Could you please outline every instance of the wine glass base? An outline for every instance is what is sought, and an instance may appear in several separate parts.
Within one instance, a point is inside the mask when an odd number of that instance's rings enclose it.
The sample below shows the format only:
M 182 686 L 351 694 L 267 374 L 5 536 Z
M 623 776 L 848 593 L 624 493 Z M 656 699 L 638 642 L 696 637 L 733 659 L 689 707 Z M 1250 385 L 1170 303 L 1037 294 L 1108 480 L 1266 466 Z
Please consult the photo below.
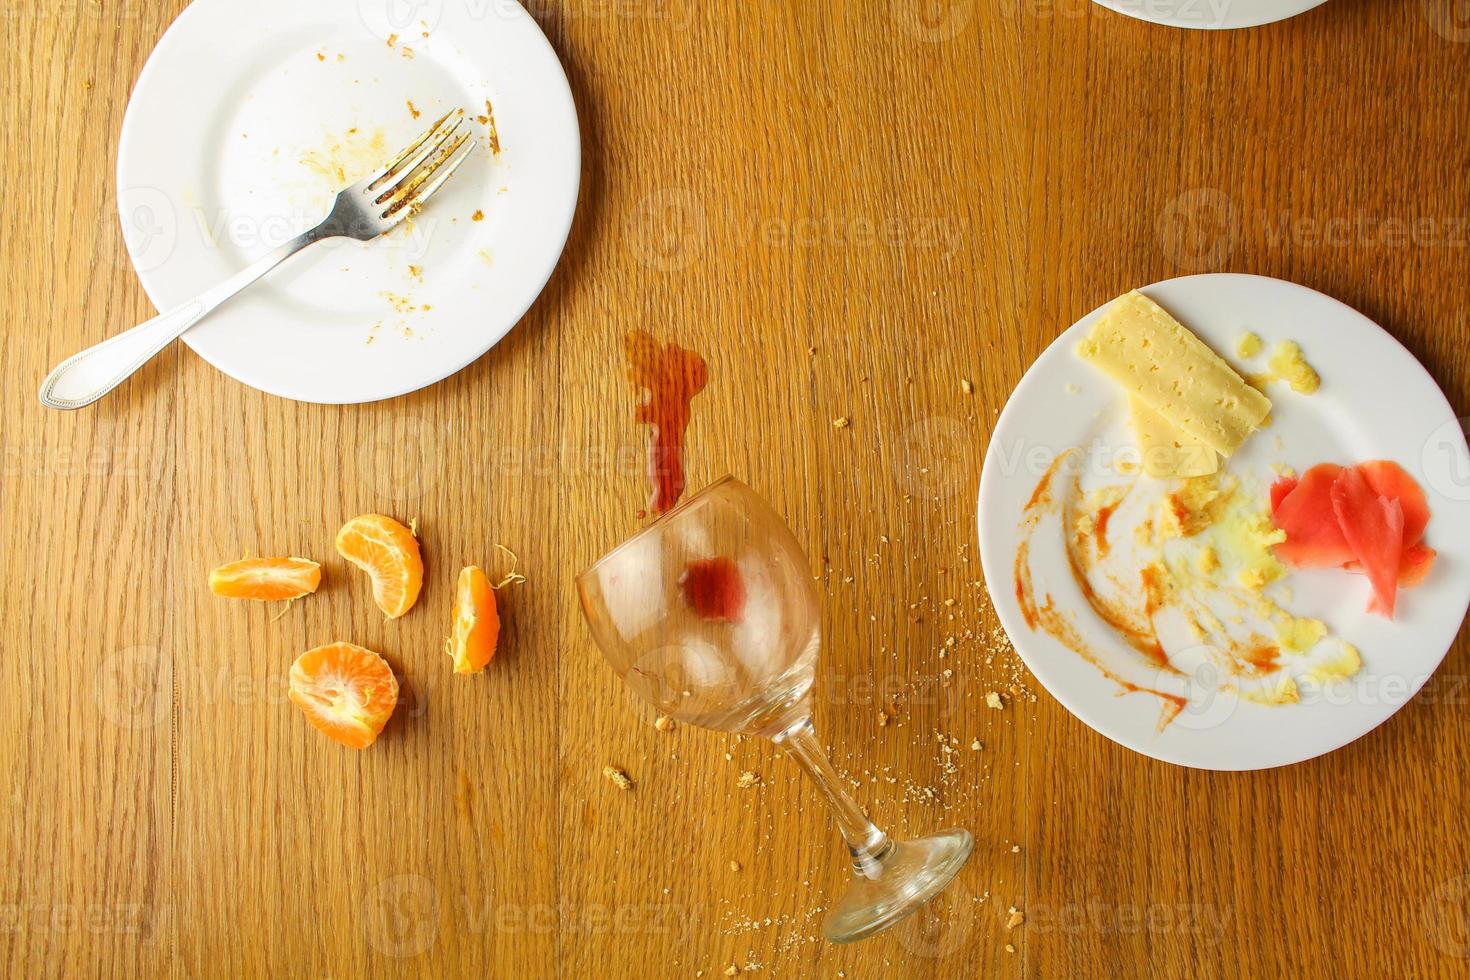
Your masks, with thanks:
M 867 938 L 895 924 L 943 891 L 965 864 L 973 848 L 973 837 L 965 830 L 951 829 L 911 841 L 897 842 L 878 860 L 873 875 L 857 874 L 845 894 L 824 922 L 824 935 L 832 943 L 851 943 Z

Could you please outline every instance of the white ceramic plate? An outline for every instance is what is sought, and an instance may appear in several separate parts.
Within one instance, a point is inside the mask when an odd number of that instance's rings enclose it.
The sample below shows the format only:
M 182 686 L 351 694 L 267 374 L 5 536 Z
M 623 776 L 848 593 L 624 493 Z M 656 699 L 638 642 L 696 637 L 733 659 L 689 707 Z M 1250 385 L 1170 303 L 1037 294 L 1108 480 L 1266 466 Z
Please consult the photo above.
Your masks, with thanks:
M 1322 4 L 1327 0 L 1095 0 L 1099 4 L 1131 17 L 1163 25 L 1191 29 L 1232 29 L 1254 27 L 1290 18 Z
M 997 423 L 987 454 L 978 503 L 983 570 L 1001 622 L 1032 673 L 1071 712 L 1102 735 L 1148 756 L 1181 765 L 1226 770 L 1266 768 L 1305 760 L 1342 746 L 1380 725 L 1419 690 L 1437 668 L 1461 628 L 1470 600 L 1470 457 L 1462 425 L 1430 376 L 1405 348 L 1357 311 L 1314 291 L 1272 278 L 1217 273 L 1170 280 L 1142 290 L 1229 359 L 1247 329 L 1267 341 L 1297 340 L 1322 377 L 1322 389 L 1309 397 L 1272 384 L 1273 423 L 1251 438 L 1229 462 L 1229 471 L 1262 488 L 1271 481 L 1273 462 L 1303 470 L 1318 462 L 1348 463 L 1382 458 L 1395 460 L 1419 481 L 1433 513 L 1425 540 L 1439 551 L 1438 564 L 1423 585 L 1401 592 L 1397 618 L 1392 622 L 1366 612 L 1366 580 L 1338 571 L 1293 572 L 1287 581 L 1294 613 L 1320 618 L 1362 651 L 1363 669 L 1351 680 L 1307 695 L 1299 705 L 1264 706 L 1236 697 L 1204 697 L 1159 731 L 1157 701 L 1147 694 L 1125 694 L 1091 665 L 1048 635 L 1028 628 L 1016 595 L 1014 566 L 1022 511 L 1052 459 L 1070 447 L 1130 441 L 1121 389 L 1074 354 L 1077 343 L 1101 314 L 1101 308 L 1081 319 L 1042 354 L 1017 388 Z M 1071 612 L 1083 627 L 1100 629 L 1103 638 L 1122 644 L 1080 600 Z M 1053 575 L 1065 578 L 1065 557 Z
M 377 242 L 327 242 L 305 252 L 185 335 L 186 342 L 206 360 L 241 382 L 282 397 L 329 404 L 384 399 L 430 385 L 475 361 L 513 327 L 543 289 L 561 253 L 574 215 L 580 178 L 580 142 L 573 97 L 554 51 L 521 5 L 505 0 L 469 4 L 391 0 L 195 0 L 165 34 L 137 82 L 124 123 L 119 154 L 118 199 L 129 252 L 150 299 L 165 311 L 193 296 L 323 218 L 335 191 L 380 167 L 451 106 L 482 116 L 489 101 L 502 150 L 492 153 L 486 124 L 474 124 L 480 148 L 419 216 Z

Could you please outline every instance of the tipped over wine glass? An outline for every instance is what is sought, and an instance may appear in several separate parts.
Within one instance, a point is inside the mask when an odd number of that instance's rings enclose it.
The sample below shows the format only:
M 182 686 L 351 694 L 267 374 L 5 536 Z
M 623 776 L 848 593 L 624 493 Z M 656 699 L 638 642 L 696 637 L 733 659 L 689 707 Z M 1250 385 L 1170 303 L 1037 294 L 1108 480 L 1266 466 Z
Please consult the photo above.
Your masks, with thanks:
M 802 549 L 783 521 L 761 497 L 733 477 L 725 477 L 677 507 L 599 560 L 577 579 L 583 610 L 600 649 L 632 690 L 662 713 L 693 726 L 769 738 L 795 760 L 817 785 L 830 806 L 851 855 L 853 879 L 823 924 L 827 939 L 841 944 L 864 939 L 892 925 L 940 893 L 966 863 L 974 844 L 969 832 L 955 828 L 914 840 L 896 842 L 871 823 L 843 786 L 821 746 L 811 723 L 811 695 L 820 643 L 819 611 L 815 584 Z

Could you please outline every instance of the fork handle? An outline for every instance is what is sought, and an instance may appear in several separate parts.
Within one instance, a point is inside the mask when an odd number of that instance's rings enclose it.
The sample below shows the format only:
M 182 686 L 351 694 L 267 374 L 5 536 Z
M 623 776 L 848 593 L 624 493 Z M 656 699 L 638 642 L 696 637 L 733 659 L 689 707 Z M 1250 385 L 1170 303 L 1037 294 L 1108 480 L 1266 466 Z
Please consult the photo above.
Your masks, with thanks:
M 46 378 L 40 390 L 40 400 L 47 407 L 60 410 L 76 410 L 92 404 L 113 390 L 171 343 L 209 314 L 302 249 L 329 236 L 319 227 L 301 235 L 260 259 L 232 278 L 182 305 L 70 357 L 57 366 Z

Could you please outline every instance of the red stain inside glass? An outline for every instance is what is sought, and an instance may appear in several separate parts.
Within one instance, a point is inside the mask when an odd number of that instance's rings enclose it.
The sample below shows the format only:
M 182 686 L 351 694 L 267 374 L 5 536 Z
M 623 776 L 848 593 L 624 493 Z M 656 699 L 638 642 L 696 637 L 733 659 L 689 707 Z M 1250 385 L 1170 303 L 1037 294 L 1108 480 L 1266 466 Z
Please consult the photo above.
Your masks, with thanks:
M 735 562 L 726 556 L 689 562 L 679 583 L 686 603 L 702 620 L 738 624 L 742 619 L 747 597 L 744 581 Z
M 708 364 L 698 353 L 672 345 L 663 345 L 644 330 L 636 330 L 626 334 L 625 345 L 630 380 L 634 386 L 646 392 L 646 400 L 637 407 L 635 419 L 654 428 L 650 448 L 649 471 L 653 487 L 649 508 L 655 514 L 667 512 L 678 502 L 685 489 L 684 456 L 684 438 L 690 421 L 692 399 L 706 387 L 708 380 Z

